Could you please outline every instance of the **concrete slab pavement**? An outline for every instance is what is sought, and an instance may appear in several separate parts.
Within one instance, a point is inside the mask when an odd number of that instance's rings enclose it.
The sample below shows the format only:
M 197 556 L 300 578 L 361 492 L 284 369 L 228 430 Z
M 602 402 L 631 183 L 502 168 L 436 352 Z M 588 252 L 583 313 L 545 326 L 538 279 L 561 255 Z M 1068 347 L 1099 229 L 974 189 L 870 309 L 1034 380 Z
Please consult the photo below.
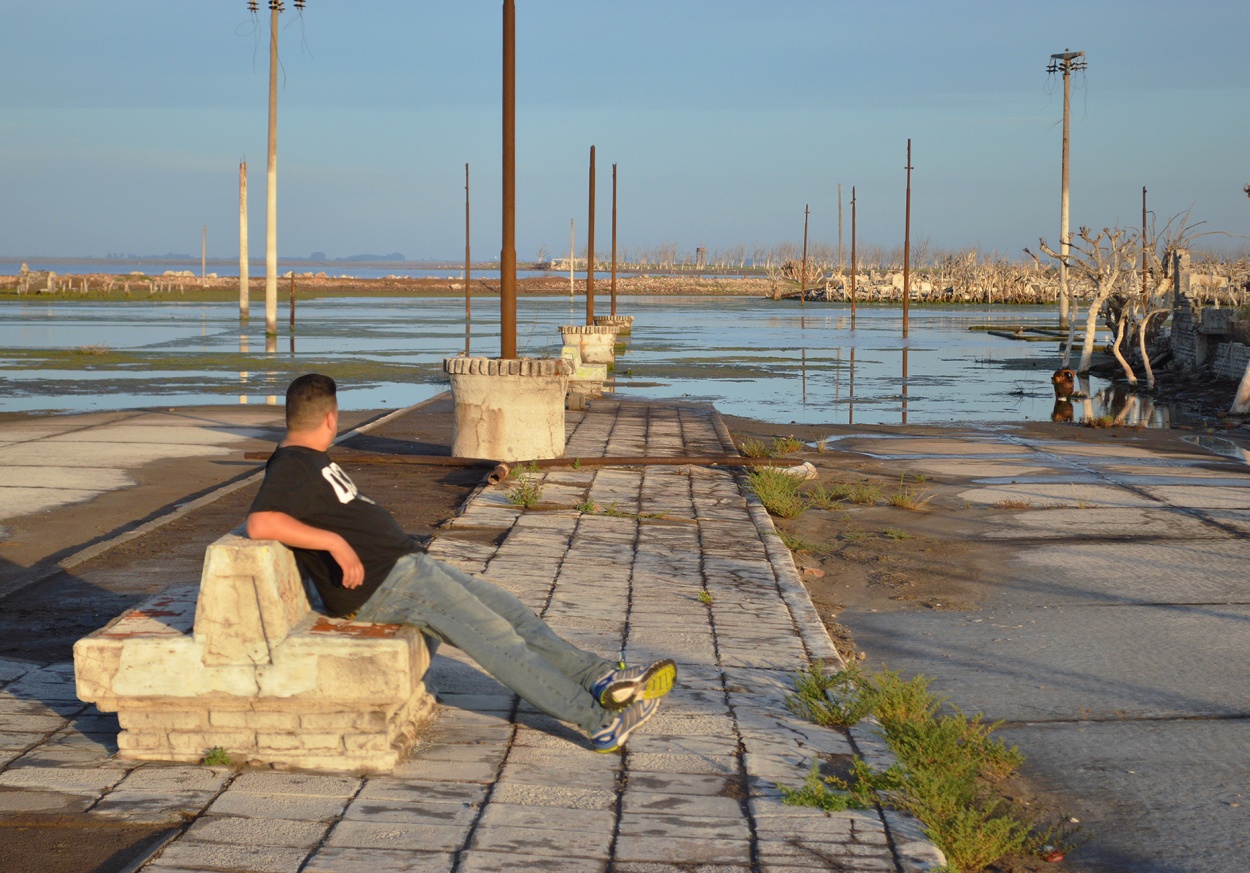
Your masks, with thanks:
M 679 465 L 641 468 L 554 469 L 533 475 L 544 487 L 544 508 L 525 511 L 504 499 L 508 485 L 478 493 L 430 552 L 514 591 L 571 641 L 634 662 L 675 656 L 681 680 L 655 717 L 620 754 L 596 756 L 579 733 L 533 710 L 445 646 L 428 676 L 440 696 L 441 714 L 407 762 L 390 775 L 366 778 L 143 765 L 115 759 L 115 722 L 68 698 L 66 665 L 35 666 L 1 662 L 0 714 L 11 713 L 11 756 L 0 772 L 0 810 L 67 809 L 102 818 L 155 823 L 184 822 L 141 869 L 155 873 L 186 870 L 251 871 L 457 870 L 774 871 L 822 869 L 911 871 L 935 867 L 941 857 L 900 819 L 870 810 L 829 815 L 782 804 L 777 783 L 800 784 L 814 755 L 851 753 L 872 738 L 820 728 L 797 719 L 784 707 L 792 673 L 818 658 L 836 662 L 836 653 L 766 512 L 743 494 L 732 472 Z M 732 440 L 711 407 L 610 401 L 570 418 L 569 453 L 576 456 L 718 454 L 732 449 Z M 484 543 L 483 527 L 500 535 Z

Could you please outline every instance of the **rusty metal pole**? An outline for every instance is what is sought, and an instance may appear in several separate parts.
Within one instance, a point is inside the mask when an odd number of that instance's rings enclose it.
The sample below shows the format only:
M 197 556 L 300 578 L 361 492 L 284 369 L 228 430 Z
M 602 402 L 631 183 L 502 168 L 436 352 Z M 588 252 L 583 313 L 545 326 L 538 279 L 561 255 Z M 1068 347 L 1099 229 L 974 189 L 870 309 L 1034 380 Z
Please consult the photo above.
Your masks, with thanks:
M 590 148 L 589 173 L 588 215 L 587 244 L 586 314 L 586 325 L 594 325 L 594 268 L 595 250 L 594 243 L 595 221 L 595 177 L 596 151 L 593 144 Z
M 268 124 L 267 185 L 265 314 L 266 336 L 277 336 L 277 234 L 276 223 L 277 201 L 277 90 L 278 68 L 278 18 L 281 4 L 271 0 Z
M 907 140 L 906 193 L 905 224 L 903 296 L 903 312 L 902 335 L 905 339 L 908 335 L 909 321 L 910 276 L 910 181 L 912 168 L 911 163 L 911 138 Z
M 469 164 L 465 163 L 465 267 L 464 271 L 465 293 L 465 357 L 470 356 L 471 316 L 471 272 L 470 249 L 470 187 Z
M 515 0 L 503 0 L 503 88 L 502 245 L 500 261 L 501 277 L 501 357 L 507 359 L 516 358 L 516 267 L 515 234 Z
M 809 211 L 809 206 L 805 203 L 805 220 L 803 242 L 802 261 L 800 283 L 800 295 L 801 309 L 805 308 L 805 289 L 807 273 L 807 254 Z
M 838 187 L 838 268 L 839 276 L 842 272 L 843 266 L 843 219 L 842 196 L 842 186 L 839 182 Z
M 201 271 L 201 285 L 204 284 L 206 277 L 206 225 L 202 225 L 202 236 Z
M 1146 199 L 1147 189 L 1143 185 L 1142 192 L 1142 251 L 1141 284 L 1143 314 L 1149 311 L 1147 292 L 1147 252 L 1146 247 L 1148 243 L 1147 236 L 1147 203 Z
M 857 268 L 856 247 L 856 190 L 853 185 L 851 201 L 851 251 L 851 314 L 853 327 L 856 314 L 856 272 Z
M 613 162 L 612 169 L 612 218 L 611 267 L 611 314 L 614 318 L 617 313 L 617 199 L 617 165 Z
M 289 291 L 289 330 L 293 333 L 295 329 L 296 317 L 296 294 L 295 273 L 292 269 Z

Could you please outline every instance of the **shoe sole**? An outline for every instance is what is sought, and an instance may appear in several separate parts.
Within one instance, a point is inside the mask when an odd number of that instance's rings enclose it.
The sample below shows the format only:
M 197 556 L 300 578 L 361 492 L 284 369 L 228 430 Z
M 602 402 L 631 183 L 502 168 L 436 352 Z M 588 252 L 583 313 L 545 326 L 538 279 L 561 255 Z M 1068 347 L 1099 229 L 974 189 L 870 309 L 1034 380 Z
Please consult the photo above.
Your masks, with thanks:
M 618 711 L 626 708 L 638 699 L 651 700 L 660 698 L 668 694 L 675 685 L 677 670 L 675 662 L 665 659 L 655 663 L 637 679 L 619 681 L 608 685 L 600 694 L 600 705 L 612 711 Z
M 658 709 L 658 705 L 651 712 L 624 732 L 619 736 L 615 745 L 609 748 L 595 748 L 594 751 L 601 754 L 609 754 L 618 751 L 625 744 L 632 733 L 640 727 L 646 724 Z

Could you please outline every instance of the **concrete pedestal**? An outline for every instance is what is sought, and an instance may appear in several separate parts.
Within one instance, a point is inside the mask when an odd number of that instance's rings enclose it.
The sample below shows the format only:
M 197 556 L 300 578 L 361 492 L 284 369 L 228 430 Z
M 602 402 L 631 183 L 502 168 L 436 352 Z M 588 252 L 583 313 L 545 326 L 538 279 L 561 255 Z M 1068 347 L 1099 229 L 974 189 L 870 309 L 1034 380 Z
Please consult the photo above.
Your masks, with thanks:
M 615 326 L 597 325 L 569 325 L 559 326 L 564 345 L 575 345 L 579 346 L 582 362 L 590 364 L 614 364 L 614 349 L 617 331 Z
M 596 326 L 603 326 L 614 327 L 619 335 L 628 335 L 632 333 L 633 316 L 617 315 L 606 315 L 604 316 L 594 316 L 594 321 Z
M 444 371 L 448 374 L 454 402 L 452 455 L 459 457 L 481 458 L 508 462 L 563 457 L 565 441 L 565 397 L 572 368 L 564 359 L 493 359 L 462 356 L 444 359 Z

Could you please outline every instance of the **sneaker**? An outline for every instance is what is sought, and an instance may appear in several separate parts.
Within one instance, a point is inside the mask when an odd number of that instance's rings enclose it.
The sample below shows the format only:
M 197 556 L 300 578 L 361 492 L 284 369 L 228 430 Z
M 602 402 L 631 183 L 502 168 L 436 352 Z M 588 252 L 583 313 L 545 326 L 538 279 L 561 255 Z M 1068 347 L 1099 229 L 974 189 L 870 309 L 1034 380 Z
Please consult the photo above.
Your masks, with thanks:
M 606 727 L 591 735 L 592 748 L 600 753 L 611 753 L 622 747 L 632 732 L 651 718 L 659 709 L 659 702 L 655 700 L 638 700 L 617 713 Z
M 602 707 L 615 711 L 625 708 L 637 700 L 653 700 L 662 697 L 671 691 L 675 683 L 677 672 L 676 664 L 671 659 L 664 659 L 645 667 L 626 667 L 622 661 L 619 668 L 608 672 L 592 685 L 591 692 Z

